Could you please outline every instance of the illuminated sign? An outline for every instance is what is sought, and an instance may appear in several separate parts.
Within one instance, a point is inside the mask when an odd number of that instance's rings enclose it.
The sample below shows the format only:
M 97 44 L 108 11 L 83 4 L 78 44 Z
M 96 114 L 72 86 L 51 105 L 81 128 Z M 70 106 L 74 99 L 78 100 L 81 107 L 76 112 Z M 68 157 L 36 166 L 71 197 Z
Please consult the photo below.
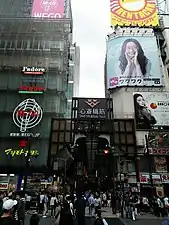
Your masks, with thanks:
M 42 94 L 45 89 L 46 88 L 44 88 L 37 86 L 23 86 L 19 87 L 19 93 L 30 93 L 28 94 L 32 93 L 37 94 L 35 93 L 39 94 Z
M 6 155 L 9 155 L 13 157 L 15 156 L 19 156 L 24 155 L 26 158 L 30 153 L 30 156 L 38 156 L 39 154 L 38 150 L 33 150 L 33 149 L 29 151 L 24 149 L 17 149 L 19 150 L 11 149 L 7 149 L 4 151 Z
M 45 69 L 44 68 L 32 67 L 24 67 L 26 66 L 22 67 L 22 72 L 27 75 L 43 75 L 45 73 Z
M 38 125 L 40 122 L 43 116 L 43 112 L 41 108 L 37 102 L 36 103 L 35 99 L 27 99 L 23 101 L 15 108 L 15 109 L 13 112 L 13 120 L 17 127 L 18 126 L 20 128 L 20 132 L 26 132 L 27 129 L 30 129 Z
M 0 190 L 7 190 L 9 185 L 7 184 L 9 183 L 0 183 Z
M 10 133 L 10 137 L 32 137 L 36 138 L 40 136 L 40 133 Z
M 160 147 L 162 148 L 149 148 L 149 150 L 150 154 L 155 155 L 169 155 L 169 148 L 165 147 Z

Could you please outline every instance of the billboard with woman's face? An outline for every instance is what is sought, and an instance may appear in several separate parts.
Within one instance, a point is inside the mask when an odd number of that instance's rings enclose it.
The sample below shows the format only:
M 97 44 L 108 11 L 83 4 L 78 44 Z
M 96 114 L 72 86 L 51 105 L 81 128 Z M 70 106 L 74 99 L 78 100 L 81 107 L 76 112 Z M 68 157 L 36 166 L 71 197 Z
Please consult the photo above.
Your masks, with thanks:
M 169 129 L 169 92 L 134 92 L 133 95 L 134 99 L 135 117 L 136 125 L 136 129 L 141 129 L 145 130 L 148 129 L 148 130 L 154 127 L 162 129 L 167 130 Z
M 109 40 L 107 44 L 107 83 L 108 89 L 112 89 L 117 87 L 128 86 L 163 86 L 162 74 L 163 72 L 161 68 L 161 59 L 159 56 L 159 51 L 157 45 L 156 38 L 153 36 L 143 36 L 133 37 L 127 36 L 129 37 L 120 36 L 122 37 L 117 37 Z

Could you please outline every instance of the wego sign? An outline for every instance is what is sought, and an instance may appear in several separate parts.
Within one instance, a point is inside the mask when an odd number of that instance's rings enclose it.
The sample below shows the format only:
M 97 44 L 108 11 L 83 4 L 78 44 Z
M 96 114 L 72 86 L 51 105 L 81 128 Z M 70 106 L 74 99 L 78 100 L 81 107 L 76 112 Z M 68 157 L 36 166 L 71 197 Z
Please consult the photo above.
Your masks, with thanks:
M 43 114 L 43 112 L 41 108 L 35 100 L 36 99 L 26 99 L 18 105 L 15 109 L 13 113 L 13 120 L 17 127 L 18 126 L 20 128 L 20 132 L 26 132 L 28 128 L 29 129 L 30 129 L 38 125 L 40 122 L 42 118 Z
M 62 18 L 64 14 L 64 0 L 34 0 L 33 6 L 32 9 L 32 17 L 43 18 Z

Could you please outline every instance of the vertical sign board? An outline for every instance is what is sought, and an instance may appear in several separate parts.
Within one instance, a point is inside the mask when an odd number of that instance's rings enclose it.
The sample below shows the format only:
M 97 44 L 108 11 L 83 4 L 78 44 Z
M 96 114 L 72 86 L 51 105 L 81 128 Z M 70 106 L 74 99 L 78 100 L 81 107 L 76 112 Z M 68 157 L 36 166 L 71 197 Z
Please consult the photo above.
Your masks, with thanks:
M 86 120 L 90 119 L 97 120 L 102 120 L 107 119 L 107 99 L 101 98 L 90 99 L 84 98 L 79 98 L 78 101 L 78 113 L 77 115 L 78 119 Z

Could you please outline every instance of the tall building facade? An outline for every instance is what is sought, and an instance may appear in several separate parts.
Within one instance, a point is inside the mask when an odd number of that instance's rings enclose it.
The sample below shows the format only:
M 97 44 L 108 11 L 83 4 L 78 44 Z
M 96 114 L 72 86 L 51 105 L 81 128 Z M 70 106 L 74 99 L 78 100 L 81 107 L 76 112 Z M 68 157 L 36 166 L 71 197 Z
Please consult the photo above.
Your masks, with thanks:
M 66 118 L 71 118 L 72 107 L 72 97 L 78 97 L 79 95 L 79 90 L 80 72 L 80 47 L 76 45 L 76 43 L 75 42 L 72 46 L 71 44 L 70 51 L 69 68 L 68 88 L 67 93 L 67 109 Z
M 106 94 L 113 98 L 114 114 L 114 119 L 119 120 L 133 120 L 135 127 L 135 147 L 126 149 L 125 151 L 121 148 L 118 149 L 119 154 L 125 155 L 125 161 L 118 163 L 124 167 L 118 172 L 123 173 L 127 173 L 128 180 L 130 180 L 131 185 L 135 183 L 143 191 L 147 191 L 152 192 L 152 186 L 154 191 L 158 192 L 160 190 L 164 191 L 165 185 L 168 181 L 164 181 L 164 173 L 167 174 L 169 170 L 167 167 L 168 157 L 168 92 L 168 85 L 167 58 L 168 57 L 167 36 L 168 31 L 166 31 L 165 26 L 164 12 L 161 8 L 161 4 L 156 5 L 156 1 L 149 3 L 145 0 L 142 6 L 132 1 L 123 1 L 123 7 L 115 7 L 114 0 L 110 0 L 110 6 L 112 25 L 112 31 L 107 37 L 107 46 L 105 75 L 106 85 L 105 83 Z M 128 136 L 127 140 L 132 142 L 132 137 Z M 120 136 L 120 143 L 125 141 Z M 137 7 L 137 12 L 135 11 Z
M 48 1 L 41 1 L 41 6 L 39 1 L 34 0 L 12 1 L 8 1 L 2 1 L 1 5 L 3 9 L 0 13 L 0 25 L 1 29 L 0 46 L 0 96 L 1 100 L 0 115 L 0 123 L 1 127 L 0 136 L 0 143 L 1 157 L 0 168 L 7 172 L 15 171 L 19 172 L 21 167 L 25 167 L 26 157 L 31 157 L 30 165 L 34 170 L 48 167 L 48 159 L 49 141 L 51 129 L 51 121 L 53 117 L 60 118 L 66 117 L 67 103 L 67 94 L 69 73 L 70 48 L 72 41 L 72 19 L 71 6 L 69 1 L 53 1 L 55 7 L 52 8 Z

